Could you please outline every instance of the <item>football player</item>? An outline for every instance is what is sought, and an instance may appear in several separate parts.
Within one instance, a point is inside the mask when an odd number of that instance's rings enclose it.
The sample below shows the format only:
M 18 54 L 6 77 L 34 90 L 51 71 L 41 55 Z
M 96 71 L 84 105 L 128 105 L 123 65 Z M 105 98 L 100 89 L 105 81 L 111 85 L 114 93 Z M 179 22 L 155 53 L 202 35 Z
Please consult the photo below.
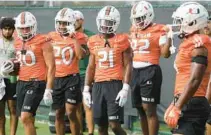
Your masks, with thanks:
M 59 135 L 63 135 L 65 130 L 64 119 L 65 111 L 67 115 L 70 122 L 70 127 L 72 135 L 80 135 L 80 130 L 79 121 L 76 115 L 76 111 L 80 106 L 82 102 L 82 93 L 80 87 L 79 63 L 79 60 L 85 56 L 85 52 L 81 46 L 81 44 L 87 42 L 87 38 L 84 34 L 79 32 L 75 33 L 75 28 L 74 26 L 76 21 L 73 10 L 68 8 L 62 8 L 57 14 L 55 18 L 55 31 L 48 34 L 48 35 L 51 40 L 52 45 L 54 49 L 55 60 L 56 64 L 56 71 L 54 83 L 53 96 L 53 102 L 52 107 L 56 112 L 56 122 L 55 120 L 56 133 Z
M 203 29 L 204 31 L 203 30 L 204 34 L 205 34 L 209 36 L 211 40 L 211 17 L 209 17 L 208 26 L 204 28 L 206 29 Z M 207 135 L 211 134 L 211 112 L 210 114 L 206 124 L 206 133 Z M 210 105 L 211 103 L 211 78 L 208 85 L 207 94 L 206 96 L 209 102 Z
M 2 38 L 1 36 L 0 41 L 0 64 L 1 62 L 0 71 L 0 110 L 0 135 L 5 135 L 5 121 L 6 123 L 5 114 L 5 103 L 7 102 L 10 115 L 10 135 L 15 135 L 16 133 L 18 122 L 18 118 L 16 115 L 16 82 L 11 82 L 9 79 L 13 77 L 8 75 L 8 73 L 13 71 L 14 64 L 10 61 L 11 58 L 15 59 L 15 55 L 14 40 L 13 35 L 15 28 L 15 20 L 12 18 L 5 17 L 0 20 L 0 26 Z M 14 76 L 13 76 L 14 79 L 16 77 Z
M 171 39 L 171 33 L 167 33 L 168 31 L 170 32 L 169 28 L 165 25 L 153 23 L 154 15 L 153 7 L 149 2 L 145 1 L 141 1 L 132 6 L 131 13 L 130 18 L 132 22 L 132 26 L 130 30 L 130 34 L 131 46 L 133 50 L 133 70 L 131 83 L 132 91 L 132 101 L 133 107 L 137 108 L 139 114 L 141 119 L 140 121 L 142 129 L 144 135 L 154 135 L 158 134 L 159 125 L 157 113 L 156 112 L 157 106 L 160 102 L 161 87 L 162 81 L 162 73 L 161 69 L 159 65 L 159 60 L 161 56 L 167 59 L 170 55 Z
M 16 88 L 17 100 L 17 114 L 20 118 L 23 124 L 25 132 L 25 135 L 36 135 L 36 129 L 34 124 L 35 120 L 36 111 L 42 99 L 44 99 L 45 104 L 48 105 L 52 104 L 52 94 L 53 82 L 55 74 L 55 61 L 54 56 L 53 49 L 49 41 L 45 35 L 36 34 L 37 30 L 37 22 L 35 17 L 32 13 L 23 11 L 16 18 L 15 26 L 17 33 L 18 37 L 15 41 L 15 45 L 16 55 L 17 58 L 20 63 L 19 77 Z
M 202 34 L 200 34 L 200 30 L 205 28 L 207 25 L 208 17 L 208 13 L 204 6 L 196 2 L 186 2 L 176 9 L 172 16 L 174 20 L 173 23 L 180 28 L 180 32 L 179 36 L 182 40 L 175 60 L 174 67 L 176 71 L 176 78 L 174 92 L 174 98 L 172 102 L 166 111 L 164 117 L 164 119 L 168 126 L 172 128 L 172 133 L 176 135 L 180 134 L 183 135 L 204 135 L 205 131 L 205 125 L 208 118 L 210 112 L 208 100 L 206 98 L 206 93 L 211 71 L 211 55 L 207 55 L 211 53 L 211 42 L 209 36 Z
M 75 27 L 76 32 L 81 32 L 85 34 L 89 37 L 93 35 L 94 35 L 94 33 L 86 29 L 85 30 L 83 26 L 84 22 L 84 16 L 82 12 L 75 9 L 74 14 L 76 18 L 76 22 Z M 80 70 L 81 86 L 81 90 L 83 90 L 84 86 L 85 74 L 88 63 L 89 53 L 89 51 L 86 44 L 88 44 L 86 43 L 81 45 L 86 52 L 86 56 L 82 59 L 81 59 L 79 64 Z M 85 114 L 87 126 L 89 135 L 93 135 L 94 131 L 94 125 L 92 109 L 84 105 Z M 77 117 L 79 118 L 80 128 L 81 132 L 80 130 L 81 135 L 83 134 L 83 116 L 83 109 L 82 105 L 77 111 Z
M 108 135 L 108 126 L 110 126 L 115 135 L 126 135 L 126 133 L 121 127 L 121 122 L 123 122 L 123 107 L 127 100 L 128 93 L 130 89 L 129 84 L 131 73 L 131 69 L 132 53 L 130 47 L 130 43 L 127 34 L 117 34 L 116 32 L 118 27 L 120 23 L 120 13 L 115 7 L 111 6 L 104 6 L 98 13 L 96 20 L 98 30 L 100 33 L 89 38 L 88 43 L 88 47 L 90 51 L 89 62 L 88 66 L 86 71 L 85 84 L 83 92 L 83 96 L 84 104 L 88 107 L 92 106 L 93 112 L 94 122 L 99 126 L 98 130 L 100 135 Z M 90 88 L 92 85 L 93 82 L 92 93 L 92 97 L 90 93 Z

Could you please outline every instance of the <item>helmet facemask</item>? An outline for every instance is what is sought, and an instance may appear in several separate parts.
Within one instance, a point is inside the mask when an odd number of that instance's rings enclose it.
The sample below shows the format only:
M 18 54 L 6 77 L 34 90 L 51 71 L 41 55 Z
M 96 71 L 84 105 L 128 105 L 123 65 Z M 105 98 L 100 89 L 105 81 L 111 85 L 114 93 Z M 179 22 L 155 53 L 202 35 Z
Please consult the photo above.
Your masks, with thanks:
M 69 33 L 71 33 L 75 32 L 74 22 L 73 24 L 73 22 L 61 21 L 57 20 L 56 19 L 55 24 L 56 31 L 62 35 L 69 35 Z
M 147 24 L 145 23 L 146 19 L 146 15 L 142 15 L 144 16 L 133 18 L 132 21 L 136 28 L 144 29 L 150 24 Z
M 107 34 L 108 34 L 116 32 L 114 31 L 114 27 L 116 27 L 116 21 L 114 20 L 100 19 L 98 19 L 99 27 L 99 32 Z
M 30 39 L 35 35 L 36 35 L 35 26 L 31 26 L 27 27 L 18 27 L 16 28 L 18 36 L 23 40 L 26 41 Z M 27 32 L 24 32 L 25 31 Z

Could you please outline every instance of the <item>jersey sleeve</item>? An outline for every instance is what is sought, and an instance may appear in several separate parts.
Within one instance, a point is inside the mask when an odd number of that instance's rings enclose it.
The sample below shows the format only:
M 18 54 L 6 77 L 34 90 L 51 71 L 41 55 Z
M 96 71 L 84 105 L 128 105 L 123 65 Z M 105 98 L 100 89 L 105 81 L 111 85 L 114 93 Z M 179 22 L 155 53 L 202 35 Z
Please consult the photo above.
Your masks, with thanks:
M 130 46 L 130 42 L 128 34 L 123 34 L 122 37 L 123 38 L 121 43 L 122 45 L 122 49 L 123 51 L 127 50 Z
M 87 42 L 87 46 L 91 54 L 94 54 L 94 46 L 93 43 L 94 45 L 93 39 L 94 41 L 94 37 L 90 37 Z
M 210 46 L 210 38 L 206 35 L 198 35 L 198 34 L 194 36 L 192 40 L 194 47 L 195 48 L 202 47 L 202 46 L 206 47 Z
M 86 45 L 88 40 L 88 36 L 86 34 L 77 32 L 76 34 L 76 38 L 79 44 L 82 45 Z

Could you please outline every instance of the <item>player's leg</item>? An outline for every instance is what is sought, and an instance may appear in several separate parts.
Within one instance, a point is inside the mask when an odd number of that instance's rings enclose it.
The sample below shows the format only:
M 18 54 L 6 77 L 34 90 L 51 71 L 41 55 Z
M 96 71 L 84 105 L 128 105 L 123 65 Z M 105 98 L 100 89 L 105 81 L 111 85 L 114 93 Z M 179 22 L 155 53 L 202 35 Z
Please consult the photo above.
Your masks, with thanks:
M 83 108 L 83 103 L 81 103 L 78 108 L 77 111 L 77 117 L 79 121 L 80 127 L 80 135 L 83 135 L 83 129 L 84 131 L 83 122 L 84 122 L 83 115 L 83 111 L 84 113 Z M 82 91 L 84 87 L 84 77 L 82 76 L 80 76 L 80 87 Z
M 71 132 L 72 135 L 79 135 L 80 133 L 80 127 L 78 118 L 76 116 L 76 111 L 79 106 L 79 104 L 77 105 L 75 105 L 67 103 L 65 105 L 67 115 L 70 122 L 70 126 Z
M 100 82 L 98 83 L 94 83 L 92 89 L 92 97 L 93 103 L 92 107 L 93 111 L 93 115 L 94 123 L 98 125 L 98 131 L 99 135 L 108 135 L 108 123 L 107 106 L 106 101 L 105 101 L 102 88 L 103 88 L 104 82 Z
M 211 135 L 211 125 L 207 123 L 206 124 L 206 135 Z
M 140 124 L 142 129 L 143 135 L 148 135 L 149 134 L 148 123 L 146 114 L 142 106 L 141 104 L 141 106 L 137 107 L 139 106 L 136 107 L 139 115 L 140 117 Z
M 80 131 L 80 126 L 78 117 L 76 116 L 76 112 L 79 107 L 82 107 L 80 106 L 82 103 L 82 93 L 80 89 L 80 78 L 79 74 L 75 74 L 70 76 L 69 75 L 67 82 L 65 93 L 65 106 L 67 115 L 70 122 L 70 127 L 72 135 L 79 135 Z
M 79 106 L 76 111 L 76 114 L 79 121 L 80 129 L 80 135 L 83 135 L 83 104 L 81 104 L 83 103 L 79 104 Z
M 108 124 L 101 124 L 103 125 L 98 125 L 98 131 L 99 135 L 108 135 Z
M 88 134 L 91 135 L 95 134 L 94 133 L 94 126 L 93 113 L 92 108 L 87 107 L 83 102 L 83 107 L 82 108 L 84 109 L 85 115 L 86 125 L 88 130 Z M 85 89 L 84 88 L 84 79 L 86 78 L 82 77 L 81 78 L 81 90 Z
M 23 82 L 24 84 L 24 86 L 22 90 L 25 91 L 25 95 L 21 111 L 21 115 L 20 117 L 24 127 L 25 133 L 25 135 L 36 135 L 36 129 L 34 124 L 36 112 L 39 105 L 43 97 L 43 96 L 45 89 L 46 84 L 45 81 L 29 81 L 27 82 Z
M 34 123 L 34 119 L 35 119 L 32 113 L 27 112 L 23 112 L 22 110 L 21 115 L 21 121 L 24 127 L 25 133 L 25 135 L 36 135 L 36 129 Z
M 148 125 L 149 128 L 150 126 L 149 131 L 149 135 L 155 135 L 155 134 L 157 135 L 158 133 L 159 128 L 159 124 L 158 117 L 156 112 L 157 106 L 156 104 L 148 104 L 142 103 L 142 105 L 144 109 L 145 113 L 147 117 Z
M 7 92 L 6 96 L 7 100 L 8 108 L 10 115 L 10 135 L 15 135 L 17 130 L 18 120 L 18 118 L 16 114 L 16 83 L 10 83 L 9 80 L 8 81 L 9 83 L 6 83 L 6 94 Z
M 147 117 L 148 124 L 149 130 L 149 135 L 153 135 L 158 134 L 159 127 L 159 123 L 157 114 L 156 109 L 157 111 L 157 104 L 161 103 L 160 102 L 160 96 L 162 80 L 162 73 L 159 65 L 153 65 L 151 66 L 144 68 L 146 69 L 140 70 L 140 75 L 142 75 L 141 80 L 141 84 L 140 82 L 141 89 L 142 105 L 144 110 Z
M 118 103 L 115 100 L 119 92 L 122 88 L 122 81 L 110 81 L 110 82 L 105 84 L 103 88 L 103 90 L 105 94 L 104 96 L 105 96 L 107 106 L 107 110 L 109 123 L 110 126 L 115 135 L 126 135 L 126 133 L 121 126 L 121 122 L 122 124 L 124 120 L 124 111 L 123 107 L 120 107 Z
M 65 111 L 65 85 L 64 87 L 65 80 L 62 78 L 55 78 L 54 82 L 54 86 L 52 96 L 53 100 L 52 109 L 55 110 L 55 124 L 56 134 L 59 135 L 64 135 L 65 133 L 65 123 L 64 119 Z
M 18 122 L 18 118 L 16 114 L 16 100 L 7 100 L 8 108 L 10 115 L 10 135 L 15 135 L 17 130 Z
M 93 135 L 94 131 L 94 126 L 93 113 L 92 108 L 87 107 L 84 103 L 85 116 L 87 124 L 88 131 L 89 135 Z
M 5 115 L 5 100 L 3 99 L 1 100 L 0 101 L 0 111 L 1 109 L 0 114 L 0 135 L 5 135 L 5 124 L 6 120 Z
M 65 107 L 61 107 L 63 108 L 56 109 L 55 121 L 55 125 L 56 133 L 58 135 L 64 135 L 65 133 L 65 123 L 64 119 L 65 111 Z
M 147 117 L 145 111 L 143 110 L 142 103 L 140 88 L 139 84 L 140 84 L 139 82 L 140 78 L 139 69 L 135 69 L 135 67 L 133 70 L 131 82 L 131 94 L 132 104 L 133 108 L 136 108 L 139 116 L 140 116 L 140 123 L 142 130 L 143 135 L 148 135 L 149 133 L 148 126 Z
M 208 119 L 206 123 L 206 135 L 211 135 L 211 111 L 208 118 Z M 211 105 L 210 108 L 211 110 Z

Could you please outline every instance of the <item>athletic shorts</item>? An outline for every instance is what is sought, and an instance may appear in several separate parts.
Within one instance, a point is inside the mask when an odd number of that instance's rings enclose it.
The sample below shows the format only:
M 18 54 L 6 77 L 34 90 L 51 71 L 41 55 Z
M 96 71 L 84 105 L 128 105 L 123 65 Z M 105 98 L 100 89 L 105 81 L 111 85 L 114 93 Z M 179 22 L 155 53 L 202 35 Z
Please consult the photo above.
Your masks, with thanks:
M 54 85 L 52 97 L 53 97 L 53 101 L 52 108 L 56 110 L 57 109 L 59 109 L 65 107 L 65 103 L 74 104 L 72 105 L 77 105 L 77 104 L 82 102 L 82 93 L 80 89 L 81 89 L 80 84 L 80 78 L 79 74 L 72 74 L 74 75 L 69 75 L 65 77 L 56 77 L 54 81 Z
M 210 107 L 210 113 L 207 121 L 208 122 L 206 123 L 211 125 L 211 104 Z
M 123 107 L 121 107 L 119 106 L 117 101 L 115 100 L 119 92 L 122 88 L 122 81 L 118 80 L 113 80 L 113 81 L 95 82 L 93 85 L 92 91 L 93 105 L 93 110 L 94 122 L 100 126 L 107 124 L 108 124 L 108 121 L 117 121 L 121 123 L 123 123 L 124 116 L 123 113 Z
M 131 83 L 132 93 L 132 104 L 134 108 L 139 106 L 143 103 L 150 103 L 159 104 L 160 102 L 161 87 L 162 81 L 162 73 L 161 69 L 159 65 L 153 65 L 143 68 L 138 68 L 140 69 L 133 68 Z
M 188 101 L 187 105 L 186 103 L 182 109 L 181 117 L 179 118 L 177 128 L 173 129 L 172 132 L 174 134 L 192 135 L 204 135 L 205 133 L 205 128 L 206 122 L 210 113 L 209 104 L 206 98 L 204 97 L 193 97 Z
M 46 82 L 44 81 L 23 81 L 19 80 L 17 83 L 16 89 L 17 91 L 17 101 L 16 112 L 19 117 L 21 114 L 21 112 L 28 112 L 33 114 L 34 117 L 36 115 L 36 111 L 40 103 L 43 98 L 44 93 L 46 86 Z
M 9 79 L 4 79 L 6 87 L 5 90 L 5 95 L 4 96 L 0 101 L 12 100 L 16 100 L 16 96 L 17 98 L 16 93 L 16 83 L 11 83 Z

